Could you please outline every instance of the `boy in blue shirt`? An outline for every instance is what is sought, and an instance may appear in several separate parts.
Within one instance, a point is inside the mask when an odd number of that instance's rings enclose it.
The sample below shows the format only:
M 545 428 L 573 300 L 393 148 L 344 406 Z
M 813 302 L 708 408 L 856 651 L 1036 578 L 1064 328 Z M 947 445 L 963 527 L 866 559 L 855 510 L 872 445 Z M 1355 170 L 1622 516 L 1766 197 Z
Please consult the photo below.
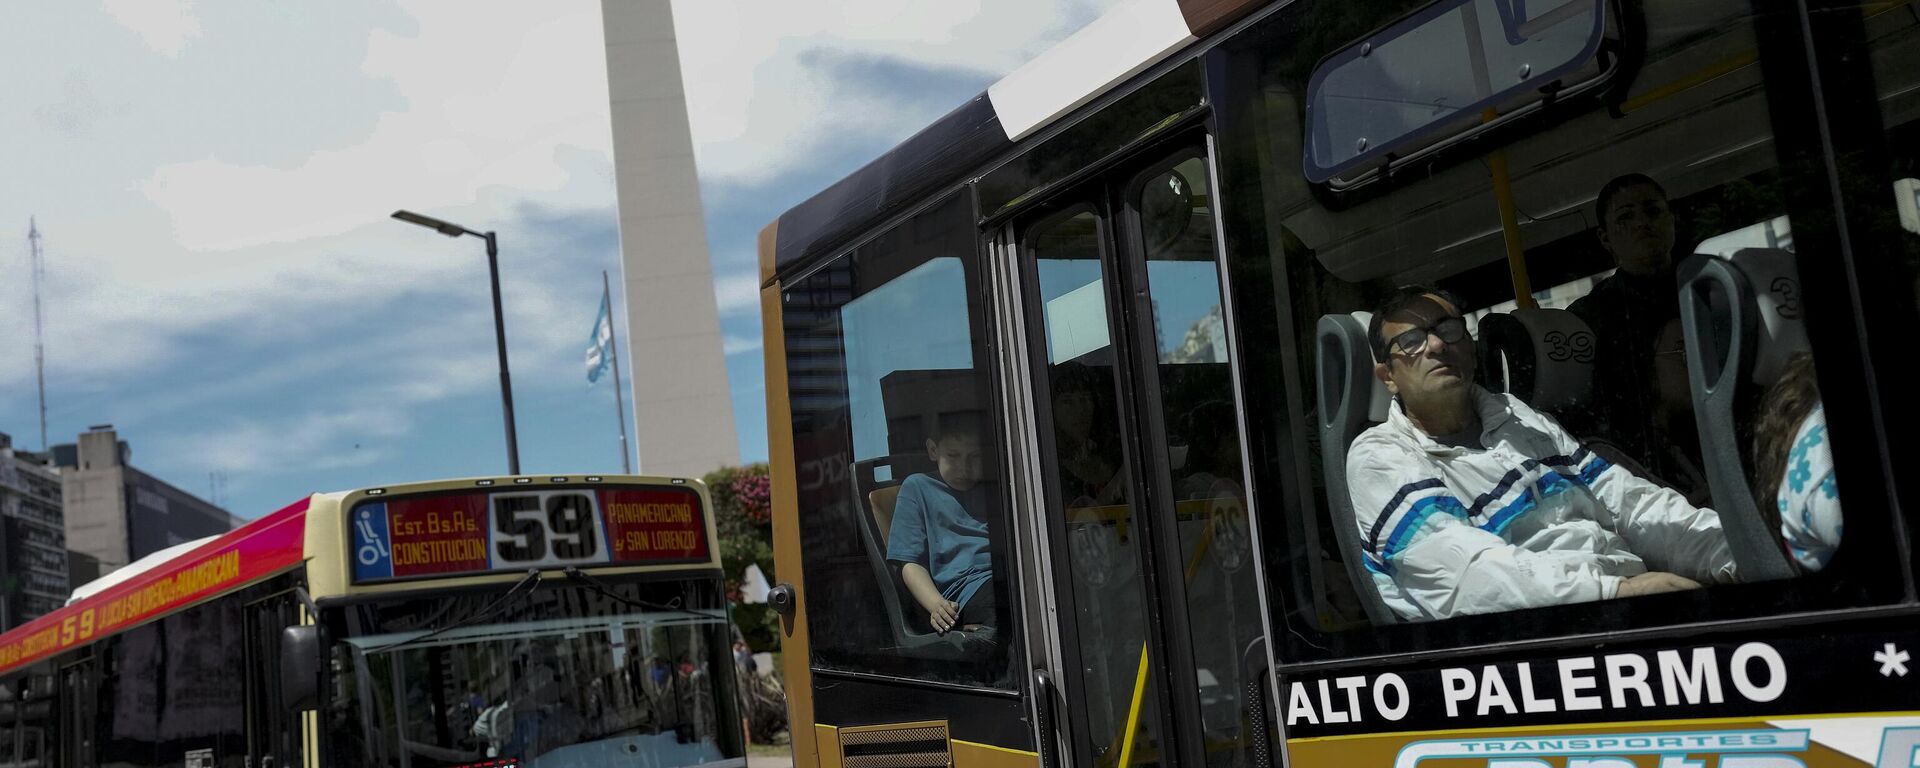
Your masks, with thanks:
M 971 631 L 996 624 L 987 518 L 982 516 L 989 499 L 983 481 L 981 442 L 977 429 L 968 424 L 950 423 L 943 419 L 935 436 L 926 441 L 927 452 L 936 465 L 936 473 L 916 473 L 904 480 L 897 498 L 886 558 L 900 568 L 903 583 L 928 615 L 932 629 L 942 633 L 955 627 Z

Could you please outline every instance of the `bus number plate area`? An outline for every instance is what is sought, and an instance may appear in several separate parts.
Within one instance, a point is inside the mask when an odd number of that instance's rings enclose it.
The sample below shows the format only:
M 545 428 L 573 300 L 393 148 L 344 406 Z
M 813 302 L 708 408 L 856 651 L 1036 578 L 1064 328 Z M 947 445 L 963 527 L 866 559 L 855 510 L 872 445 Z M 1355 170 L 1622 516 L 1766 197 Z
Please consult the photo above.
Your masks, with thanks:
M 364 583 L 440 575 L 572 566 L 669 564 L 706 561 L 710 557 L 702 508 L 695 492 L 679 489 L 553 489 L 370 500 L 358 504 L 349 516 L 355 583 Z

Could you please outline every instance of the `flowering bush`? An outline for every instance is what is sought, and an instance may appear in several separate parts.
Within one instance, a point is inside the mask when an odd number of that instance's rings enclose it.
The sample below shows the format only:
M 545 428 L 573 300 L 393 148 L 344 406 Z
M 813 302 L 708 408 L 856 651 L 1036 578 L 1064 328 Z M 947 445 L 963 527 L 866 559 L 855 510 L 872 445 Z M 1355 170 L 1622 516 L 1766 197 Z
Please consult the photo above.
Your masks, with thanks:
M 741 586 L 747 566 L 757 564 L 765 577 L 771 581 L 774 577 L 771 517 L 771 487 L 767 464 L 755 464 L 741 467 L 723 467 L 703 477 L 713 499 L 715 520 L 720 539 L 719 546 L 726 583 L 726 596 L 731 603 L 734 620 L 748 645 L 755 651 L 779 651 L 779 617 L 765 604 L 746 604 L 741 601 Z
M 730 490 L 742 513 L 756 524 L 764 526 L 770 525 L 771 505 L 771 491 L 770 478 L 764 470 L 764 465 L 754 465 L 763 470 L 756 473 L 751 471 L 754 467 L 747 468 L 749 471 L 734 478 L 730 485 Z

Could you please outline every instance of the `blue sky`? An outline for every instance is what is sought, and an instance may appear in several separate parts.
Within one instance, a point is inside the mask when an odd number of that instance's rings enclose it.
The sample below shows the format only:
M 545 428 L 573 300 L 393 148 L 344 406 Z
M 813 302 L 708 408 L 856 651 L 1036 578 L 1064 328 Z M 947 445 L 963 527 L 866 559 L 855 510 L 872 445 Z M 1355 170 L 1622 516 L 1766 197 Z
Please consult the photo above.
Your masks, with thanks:
M 501 234 L 503 283 L 522 461 L 528 472 L 617 471 L 617 434 L 609 382 L 588 388 L 580 360 L 599 300 L 601 271 L 620 269 L 599 3 L 332 2 L 323 5 L 107 0 L 14 7 L 0 33 L 0 70 L 10 74 L 0 109 L 0 301 L 0 428 L 24 448 L 39 448 L 25 234 L 29 215 L 45 234 L 48 415 L 51 442 L 69 442 L 90 424 L 112 423 L 132 445 L 135 464 L 191 492 L 208 495 L 212 473 L 224 475 L 224 503 L 251 518 L 314 491 L 505 470 L 485 262 L 478 240 L 452 240 L 386 218 L 404 207 Z M 743 459 L 767 456 L 753 237 L 780 212 L 863 164 L 1097 15 L 1111 0 L 976 0 L 908 10 L 899 2 L 703 1 L 673 3 Z

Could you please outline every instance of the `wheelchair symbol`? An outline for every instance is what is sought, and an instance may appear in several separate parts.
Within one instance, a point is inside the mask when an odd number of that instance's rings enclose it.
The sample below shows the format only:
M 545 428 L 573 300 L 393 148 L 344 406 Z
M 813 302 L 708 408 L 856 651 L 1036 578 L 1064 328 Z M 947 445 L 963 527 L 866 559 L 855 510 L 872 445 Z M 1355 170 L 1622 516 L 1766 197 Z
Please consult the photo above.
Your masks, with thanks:
M 361 565 L 372 566 L 385 557 L 390 557 L 390 550 L 371 524 L 371 510 L 360 510 L 356 524 L 362 539 L 365 543 L 360 546 L 357 552 L 358 560 Z

